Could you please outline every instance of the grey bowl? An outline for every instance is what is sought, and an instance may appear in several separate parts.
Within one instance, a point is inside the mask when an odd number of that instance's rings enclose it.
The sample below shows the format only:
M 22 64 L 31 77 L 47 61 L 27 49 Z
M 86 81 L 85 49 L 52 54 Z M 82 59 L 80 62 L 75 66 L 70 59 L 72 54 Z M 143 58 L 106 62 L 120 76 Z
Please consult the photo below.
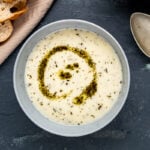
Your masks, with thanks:
M 81 136 L 89 134 L 101 129 L 111 122 L 117 115 L 119 113 L 125 102 L 128 94 L 130 83 L 130 74 L 129 67 L 127 59 L 123 50 L 119 44 L 112 35 L 102 28 L 101 27 L 89 22 L 81 20 L 76 20 L 70 19 L 68 20 L 63 20 L 51 23 L 43 27 L 31 35 L 24 44 L 21 49 L 17 57 L 14 68 L 13 80 L 14 84 L 14 89 L 19 103 L 22 109 L 31 121 L 43 129 L 51 133 L 64 136 L 73 137 Z M 103 37 L 107 41 L 111 44 L 118 55 L 120 59 L 122 65 L 123 73 L 123 85 L 121 93 L 117 101 L 110 111 L 103 117 L 91 123 L 85 125 L 75 126 L 58 124 L 46 118 L 38 111 L 36 109 L 33 105 L 29 99 L 25 88 L 24 77 L 25 68 L 26 62 L 28 57 L 35 45 L 47 35 L 53 32 L 65 28 L 78 28 L 88 30 L 96 33 Z

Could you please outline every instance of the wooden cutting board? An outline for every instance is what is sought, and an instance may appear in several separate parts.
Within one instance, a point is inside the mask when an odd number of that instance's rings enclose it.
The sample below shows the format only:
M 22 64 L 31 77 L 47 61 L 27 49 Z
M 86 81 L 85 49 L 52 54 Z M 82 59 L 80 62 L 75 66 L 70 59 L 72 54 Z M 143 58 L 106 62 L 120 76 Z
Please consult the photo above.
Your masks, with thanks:
M 54 0 L 28 0 L 28 8 L 29 8 L 27 12 L 18 19 L 14 21 L 13 26 L 14 24 L 14 31 L 11 37 L 4 43 L 0 45 L 0 63 L 1 65 L 4 61 L 15 49 L 27 36 L 39 22 L 48 10 L 49 9 L 51 5 Z

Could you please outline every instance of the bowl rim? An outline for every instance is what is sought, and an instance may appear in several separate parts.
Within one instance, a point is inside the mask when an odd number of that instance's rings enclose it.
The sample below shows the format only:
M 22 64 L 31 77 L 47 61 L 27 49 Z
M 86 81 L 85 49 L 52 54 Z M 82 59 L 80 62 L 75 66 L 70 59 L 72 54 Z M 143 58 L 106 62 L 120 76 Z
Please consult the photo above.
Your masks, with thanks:
M 32 33 L 23 44 L 18 54 L 14 65 L 13 76 L 13 85 L 16 97 L 19 104 L 21 108 L 27 117 L 36 125 L 46 131 L 50 133 L 52 133 L 56 135 L 70 137 L 75 137 L 84 136 L 95 132 L 102 129 L 103 128 L 111 122 L 119 113 L 123 107 L 125 103 L 129 92 L 130 84 L 130 70 L 127 58 L 123 49 L 116 39 L 106 30 L 100 26 L 88 21 L 83 20 L 79 19 L 62 19 L 64 20 L 55 21 L 43 26 L 39 29 Z M 54 26 L 56 24 L 66 23 L 68 22 L 81 23 L 91 25 L 89 26 L 94 27 L 102 31 L 108 36 L 112 39 L 112 43 L 115 43 L 123 56 L 124 61 L 126 66 L 127 72 L 126 70 L 127 80 L 127 85 L 124 97 L 122 97 L 122 101 L 119 106 L 117 110 L 115 112 L 111 117 L 111 118 L 104 123 L 98 127 L 95 126 L 95 128 L 90 130 L 87 130 L 86 133 L 74 133 L 66 132 L 60 133 L 56 131 L 50 130 L 46 128 L 42 125 L 34 118 L 29 114 L 22 103 L 17 90 L 18 88 L 16 82 L 17 84 L 16 78 L 17 64 L 18 66 L 20 56 L 22 53 L 25 47 L 36 35 L 37 34 L 41 31 L 48 27 Z M 75 126 L 78 127 L 82 127 L 80 126 L 86 127 L 91 123 L 87 123 L 87 124 L 79 126 Z M 60 127 L 64 125 L 60 124 L 59 124 Z M 50 34 L 49 32 L 47 35 Z M 94 120 L 93 124 L 95 122 Z M 63 27 L 62 29 L 64 29 Z M 69 127 L 68 125 L 67 127 Z

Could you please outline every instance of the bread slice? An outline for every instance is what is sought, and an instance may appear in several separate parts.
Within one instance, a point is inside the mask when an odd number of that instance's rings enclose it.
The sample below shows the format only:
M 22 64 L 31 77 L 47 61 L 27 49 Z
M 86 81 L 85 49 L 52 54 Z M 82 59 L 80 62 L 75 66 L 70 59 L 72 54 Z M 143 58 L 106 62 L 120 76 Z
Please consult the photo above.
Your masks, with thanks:
M 21 15 L 27 11 L 27 5 L 26 7 L 27 0 L 13 0 L 13 2 L 11 3 L 7 3 L 2 1 L 4 0 L 0 0 L 0 22 L 4 22 L 6 20 L 12 20 L 16 19 Z
M 13 31 L 13 27 L 11 22 L 12 21 L 8 20 L 7 21 L 0 23 L 0 43 L 6 41 L 11 35 Z

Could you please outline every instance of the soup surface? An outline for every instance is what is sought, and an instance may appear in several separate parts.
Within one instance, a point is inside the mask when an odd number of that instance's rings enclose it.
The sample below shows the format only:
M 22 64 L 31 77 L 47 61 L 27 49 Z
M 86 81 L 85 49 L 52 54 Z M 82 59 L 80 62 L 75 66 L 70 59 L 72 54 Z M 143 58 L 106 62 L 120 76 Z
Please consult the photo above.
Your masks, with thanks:
M 51 34 L 47 36 L 36 45 L 33 50 L 29 56 L 26 64 L 25 75 L 25 83 L 27 92 L 30 99 L 38 111 L 46 117 L 58 123 L 73 125 L 78 125 L 85 124 L 91 122 L 96 119 L 100 118 L 108 112 L 112 107 L 116 101 L 118 97 L 121 90 L 122 84 L 122 71 L 121 64 L 117 55 L 111 45 L 102 38 L 96 34 L 92 32 L 87 31 L 78 29 L 64 29 Z

